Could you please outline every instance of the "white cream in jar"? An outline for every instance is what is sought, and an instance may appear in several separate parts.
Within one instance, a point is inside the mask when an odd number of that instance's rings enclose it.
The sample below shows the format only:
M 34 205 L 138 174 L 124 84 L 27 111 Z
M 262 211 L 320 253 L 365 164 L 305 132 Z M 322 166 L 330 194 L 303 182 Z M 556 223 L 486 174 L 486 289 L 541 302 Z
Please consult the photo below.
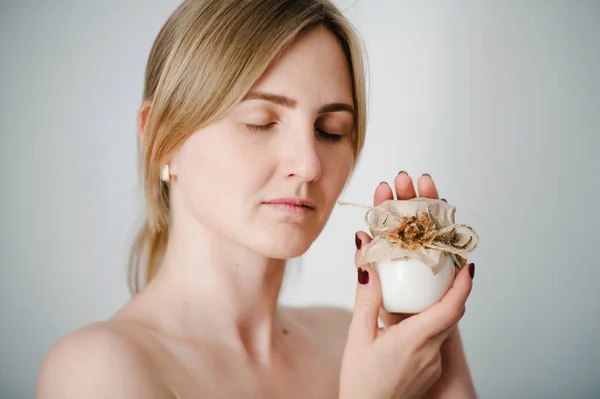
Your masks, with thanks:
M 372 263 L 372 266 L 377 273 L 381 284 L 383 308 L 390 313 L 402 313 L 413 314 L 422 312 L 441 300 L 450 288 L 454 280 L 456 267 L 452 255 L 445 255 L 445 262 L 440 271 L 435 275 L 431 268 L 419 259 L 410 257 L 393 260 L 386 260 Z

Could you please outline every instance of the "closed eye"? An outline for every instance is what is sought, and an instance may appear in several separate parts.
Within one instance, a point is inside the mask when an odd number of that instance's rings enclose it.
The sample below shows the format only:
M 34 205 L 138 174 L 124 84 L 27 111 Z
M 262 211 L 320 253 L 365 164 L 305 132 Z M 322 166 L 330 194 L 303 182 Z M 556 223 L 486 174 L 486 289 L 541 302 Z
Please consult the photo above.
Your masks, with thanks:
M 315 130 L 320 138 L 324 140 L 333 142 L 337 142 L 342 141 L 343 135 L 339 134 L 331 133 L 325 131 L 317 127 Z M 247 128 L 252 131 L 268 131 L 278 123 L 272 122 L 264 125 L 250 124 L 246 124 Z
M 338 142 L 342 140 L 343 136 L 344 135 L 339 134 L 329 133 L 321 129 L 317 128 L 316 129 L 316 130 L 319 135 L 319 137 L 325 140 L 333 142 Z
M 256 131 L 264 131 L 268 130 L 274 126 L 275 124 L 276 126 L 276 122 L 271 122 L 271 123 L 264 125 L 246 124 L 246 126 L 249 130 Z

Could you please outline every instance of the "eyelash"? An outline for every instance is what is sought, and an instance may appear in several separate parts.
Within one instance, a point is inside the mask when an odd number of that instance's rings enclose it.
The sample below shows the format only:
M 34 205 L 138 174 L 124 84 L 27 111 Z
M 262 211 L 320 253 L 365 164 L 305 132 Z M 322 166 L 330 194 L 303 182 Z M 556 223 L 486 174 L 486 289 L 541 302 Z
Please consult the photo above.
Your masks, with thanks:
M 342 140 L 342 135 L 328 133 L 320 129 L 316 129 L 321 135 L 324 139 L 330 141 L 334 142 L 338 142 Z M 265 125 L 258 125 L 246 124 L 247 128 L 252 131 L 266 131 L 272 128 L 276 123 L 275 122 Z

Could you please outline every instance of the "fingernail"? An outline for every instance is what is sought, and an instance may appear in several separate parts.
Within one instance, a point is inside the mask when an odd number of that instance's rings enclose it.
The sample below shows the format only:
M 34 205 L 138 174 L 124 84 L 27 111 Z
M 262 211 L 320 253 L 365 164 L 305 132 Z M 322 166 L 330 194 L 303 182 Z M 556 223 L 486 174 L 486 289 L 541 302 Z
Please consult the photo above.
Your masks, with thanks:
M 358 250 L 360 250 L 362 246 L 362 241 L 356 232 L 355 237 L 355 243 Z
M 447 200 L 445 198 L 441 198 L 441 201 L 445 202 L 446 204 L 447 202 Z
M 402 174 L 406 174 L 408 173 L 403 170 L 401 170 L 398 174 L 398 175 Z
M 369 281 L 369 275 L 368 271 L 364 270 L 364 269 L 359 267 L 358 270 L 358 282 L 362 285 L 366 285 Z
M 421 176 L 426 176 L 430 178 L 431 180 L 431 175 L 427 173 L 425 173 Z
M 472 280 L 474 278 L 475 270 L 475 264 L 473 263 L 472 262 L 469 266 L 469 273 Z

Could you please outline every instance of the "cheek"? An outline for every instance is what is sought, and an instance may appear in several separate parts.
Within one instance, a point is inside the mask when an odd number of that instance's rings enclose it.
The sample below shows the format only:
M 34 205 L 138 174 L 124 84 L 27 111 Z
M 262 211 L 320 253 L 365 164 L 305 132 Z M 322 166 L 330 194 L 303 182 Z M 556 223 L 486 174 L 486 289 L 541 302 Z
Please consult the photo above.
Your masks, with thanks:
M 206 202 L 211 200 L 211 193 L 215 194 L 219 192 L 219 183 L 227 172 L 223 167 L 223 159 L 217 155 L 219 153 L 218 149 L 214 148 L 215 143 L 203 136 L 205 132 L 199 132 L 190 137 L 184 144 L 181 149 L 180 160 L 180 168 L 178 181 L 181 189 L 185 193 L 187 197 L 195 202 Z
M 351 173 L 354 162 L 352 148 L 345 148 L 340 151 L 332 151 L 324 156 L 322 165 L 323 167 L 323 173 L 322 180 L 324 184 L 324 190 L 326 190 L 328 196 L 337 198 L 343 189 Z
M 201 207 L 220 208 L 225 206 L 235 209 L 239 207 L 235 200 L 251 198 L 263 182 L 267 165 L 264 165 L 265 158 L 256 153 L 251 145 L 247 145 L 235 137 L 231 132 L 216 129 L 199 132 L 191 136 L 184 144 L 181 149 L 179 158 L 181 179 L 179 179 L 181 189 L 185 194 L 188 205 L 197 210 Z

